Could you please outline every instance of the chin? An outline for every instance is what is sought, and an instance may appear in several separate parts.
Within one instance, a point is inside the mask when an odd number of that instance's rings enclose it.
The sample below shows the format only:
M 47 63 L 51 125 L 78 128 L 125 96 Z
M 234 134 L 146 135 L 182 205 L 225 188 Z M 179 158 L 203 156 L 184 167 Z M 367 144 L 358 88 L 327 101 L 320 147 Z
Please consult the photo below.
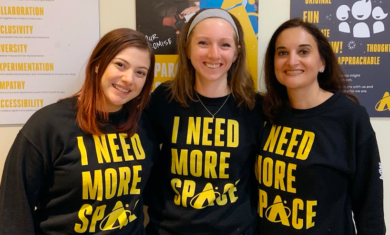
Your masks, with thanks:
M 112 100 L 111 103 L 117 106 L 121 106 L 127 103 L 129 101 L 119 100 Z

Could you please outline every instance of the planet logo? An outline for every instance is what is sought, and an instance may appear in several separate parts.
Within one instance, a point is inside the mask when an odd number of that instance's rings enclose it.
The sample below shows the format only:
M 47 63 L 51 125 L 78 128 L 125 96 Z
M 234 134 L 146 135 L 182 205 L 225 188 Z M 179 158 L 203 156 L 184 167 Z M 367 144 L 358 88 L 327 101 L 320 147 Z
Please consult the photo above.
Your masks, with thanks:
M 385 111 L 390 111 L 390 96 L 389 92 L 385 92 L 383 98 L 377 102 L 376 106 L 375 104 L 375 109 L 380 112 Z
M 276 196 L 274 202 L 274 204 L 267 208 L 265 215 L 268 220 L 275 223 L 280 222 L 285 225 L 287 224 L 288 225 L 289 224 L 288 219 L 290 217 L 291 213 L 291 209 L 285 206 L 284 205 L 280 196 Z
M 211 183 L 207 183 L 202 192 L 198 194 L 191 199 L 190 204 L 193 208 L 198 209 L 202 209 L 209 206 L 213 206 L 214 204 L 215 199 L 220 196 L 220 193 L 215 191 L 214 191 L 213 187 Z M 217 190 L 218 188 L 219 187 L 214 188 Z
M 100 229 L 103 231 L 118 229 L 119 228 L 120 229 L 125 226 L 130 222 L 134 221 L 137 217 L 137 216 L 133 214 L 130 210 L 125 210 L 125 209 L 121 201 L 118 201 L 115 205 L 111 213 L 106 216 L 103 220 L 100 225 Z M 134 209 L 132 210 L 134 210 L 139 200 L 135 203 Z M 127 208 L 130 205 L 126 205 Z M 129 215 L 129 217 L 126 216 Z
M 237 190 L 235 186 L 240 182 L 240 180 L 236 180 L 235 184 L 226 184 L 222 196 L 220 192 L 214 191 L 213 185 L 211 183 L 207 183 L 203 190 L 203 191 L 196 195 L 191 199 L 190 204 L 193 208 L 198 209 L 203 209 L 209 206 L 215 206 L 214 202 L 215 200 L 218 205 L 223 205 L 227 202 L 226 193 L 233 194 L 233 192 Z M 234 197 L 230 199 L 233 204 L 238 198 L 239 197 Z M 215 187 L 215 190 L 218 190 L 218 187 Z

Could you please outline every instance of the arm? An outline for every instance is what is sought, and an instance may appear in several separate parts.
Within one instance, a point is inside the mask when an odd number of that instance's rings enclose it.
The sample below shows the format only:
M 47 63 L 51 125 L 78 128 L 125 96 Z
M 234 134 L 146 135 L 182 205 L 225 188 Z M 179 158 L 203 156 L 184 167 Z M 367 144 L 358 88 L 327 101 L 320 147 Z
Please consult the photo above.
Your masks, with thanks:
M 352 182 L 350 191 L 352 203 L 352 207 L 358 235 L 384 235 L 386 230 L 385 227 L 383 205 L 383 184 L 382 175 L 380 171 L 380 158 L 375 134 L 373 130 L 371 135 L 368 139 L 361 143 L 359 143 L 356 152 L 356 167 L 355 176 Z M 368 132 L 371 130 L 364 130 Z
M 44 177 L 44 165 L 42 156 L 26 138 L 21 131 L 17 136 L 11 148 L 6 160 L 3 173 L 0 189 L 0 235 L 13 235 L 17 234 L 30 235 L 35 235 L 34 226 L 33 215 L 37 199 L 38 198 Z
M 189 15 L 197 12 L 200 8 L 199 6 L 191 6 L 193 7 L 189 7 L 185 9 L 181 12 L 181 15 Z

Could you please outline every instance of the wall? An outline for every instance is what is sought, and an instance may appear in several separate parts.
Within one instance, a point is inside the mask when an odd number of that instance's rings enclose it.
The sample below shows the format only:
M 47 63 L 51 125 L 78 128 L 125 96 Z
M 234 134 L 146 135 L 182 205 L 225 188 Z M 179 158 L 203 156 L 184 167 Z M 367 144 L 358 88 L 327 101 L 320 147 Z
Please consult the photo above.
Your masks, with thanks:
M 271 1 L 263 0 L 259 0 L 259 7 L 259 67 L 263 62 L 263 56 L 265 52 L 267 43 L 273 32 L 280 24 L 289 19 L 290 15 L 290 0 L 275 0 Z M 113 29 L 123 27 L 135 28 L 135 0 L 100 0 L 100 36 Z M 390 176 L 390 146 L 387 138 L 390 133 L 390 118 L 371 118 L 371 122 L 376 133 L 383 167 L 385 182 L 385 198 L 390 198 L 390 180 L 388 180 Z M 20 125 L 0 125 L 0 172 L 2 172 L 5 159 L 15 137 L 22 126 Z M 385 200 L 386 225 L 390 226 L 390 204 L 389 200 Z

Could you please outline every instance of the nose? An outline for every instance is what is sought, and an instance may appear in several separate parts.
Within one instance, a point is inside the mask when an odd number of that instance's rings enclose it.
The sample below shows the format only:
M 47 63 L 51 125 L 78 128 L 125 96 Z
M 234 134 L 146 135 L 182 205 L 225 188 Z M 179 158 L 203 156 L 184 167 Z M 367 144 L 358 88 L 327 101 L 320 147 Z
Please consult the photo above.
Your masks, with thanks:
M 294 66 L 298 64 L 299 64 L 299 59 L 298 55 L 297 55 L 294 53 L 290 53 L 288 59 L 288 64 L 293 67 Z
M 134 71 L 131 69 L 128 70 L 124 72 L 123 73 L 121 77 L 121 79 L 124 83 L 128 84 L 132 84 L 134 80 L 134 75 L 135 77 Z
M 208 53 L 208 57 L 212 59 L 219 59 L 220 55 L 218 45 L 212 44 L 209 48 Z

